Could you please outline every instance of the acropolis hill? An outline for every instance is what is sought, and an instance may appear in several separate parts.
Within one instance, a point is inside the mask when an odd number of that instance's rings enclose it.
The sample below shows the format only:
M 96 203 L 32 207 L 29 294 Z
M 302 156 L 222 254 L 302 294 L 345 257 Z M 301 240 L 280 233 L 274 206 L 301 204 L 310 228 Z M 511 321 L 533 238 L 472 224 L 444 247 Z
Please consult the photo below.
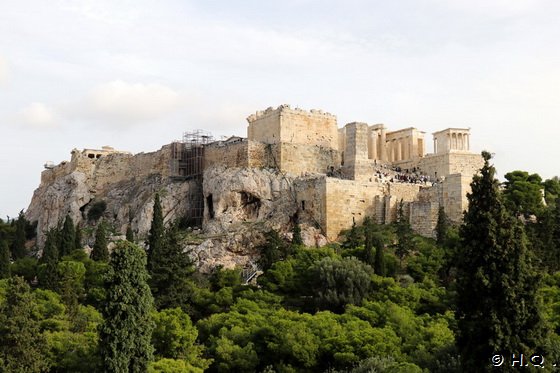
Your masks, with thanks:
M 352 122 L 339 129 L 336 116 L 317 110 L 307 111 L 283 105 L 257 112 L 248 117 L 247 138 L 233 137 L 218 142 L 202 130 L 185 134 L 183 140 L 163 146 L 159 151 L 134 155 L 107 147 L 100 150 L 73 150 L 71 160 L 57 165 L 47 165 L 26 215 L 29 220 L 38 222 L 39 244 L 47 229 L 54 226 L 69 213 L 75 221 L 85 225 L 88 210 L 98 201 L 106 201 L 105 220 L 110 222 L 117 232 L 124 232 L 129 223 L 138 237 L 145 237 L 149 229 L 154 195 L 160 191 L 166 221 L 182 218 L 202 228 L 202 241 L 192 245 L 192 252 L 199 265 L 244 265 L 253 257 L 258 238 L 254 235 L 272 227 L 288 233 L 295 222 L 301 224 L 308 245 L 321 245 L 337 239 L 341 231 L 369 216 L 380 224 L 388 224 L 396 219 L 398 205 L 402 200 L 405 213 L 415 231 L 426 236 L 433 236 L 439 207 L 443 206 L 449 220 L 459 223 L 467 206 L 466 198 L 473 174 L 483 165 L 482 156 L 470 152 L 470 132 L 468 128 L 447 128 L 433 134 L 434 154 L 425 154 L 425 133 L 413 127 L 392 131 L 383 125 Z

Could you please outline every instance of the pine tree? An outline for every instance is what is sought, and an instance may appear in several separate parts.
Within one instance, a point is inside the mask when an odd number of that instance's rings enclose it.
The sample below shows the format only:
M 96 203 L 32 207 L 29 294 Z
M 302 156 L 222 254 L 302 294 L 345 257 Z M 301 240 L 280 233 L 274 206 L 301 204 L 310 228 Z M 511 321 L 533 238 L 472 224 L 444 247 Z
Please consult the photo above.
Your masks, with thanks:
M 66 215 L 61 233 L 60 242 L 60 257 L 68 255 L 73 251 L 75 247 L 76 233 L 74 223 L 72 219 L 69 215 Z
M 375 256 L 373 244 L 373 234 L 374 236 L 373 227 L 373 223 L 370 217 L 366 217 L 363 224 L 364 230 L 365 241 L 364 242 L 364 262 L 373 267 L 375 260 Z
M 101 221 L 98 226 L 95 237 L 95 241 L 91 255 L 91 259 L 98 261 L 107 261 L 109 258 L 108 246 L 106 228 L 105 222 Z
M 158 255 L 153 257 L 152 266 L 150 273 L 151 277 L 149 283 L 155 300 L 156 308 L 161 309 L 166 308 L 185 307 L 190 297 L 191 291 L 189 284 L 189 280 L 190 276 L 193 272 L 193 267 L 190 259 L 186 253 L 182 250 L 180 235 L 177 227 L 174 225 L 166 229 L 164 242 Z
M 53 291 L 57 289 L 58 279 L 58 274 L 57 267 L 59 259 L 59 232 L 55 227 L 54 229 L 49 230 L 47 234 L 42 256 L 40 260 L 39 277 L 39 282 L 42 287 Z
M 446 242 L 449 226 L 448 220 L 443 206 L 440 206 L 438 210 L 438 218 L 436 226 L 436 242 L 438 245 L 442 245 Z
M 0 239 L 0 279 L 2 279 L 10 277 L 10 252 L 8 244 L 6 240 L 2 239 Z
M 23 258 L 28 253 L 25 246 L 26 240 L 26 228 L 27 222 L 22 211 L 21 210 L 15 223 L 15 228 L 16 228 L 14 240 L 12 244 L 12 257 L 14 260 Z
M 490 371 L 490 364 L 480 364 L 487 361 L 495 354 L 510 355 L 516 351 L 522 351 L 529 356 L 544 345 L 544 331 L 540 317 L 536 293 L 539 285 L 538 276 L 532 265 L 532 258 L 527 249 L 523 228 L 519 221 L 510 215 L 504 206 L 495 175 L 495 168 L 488 163 L 491 157 L 489 153 L 483 151 L 484 165 L 479 175 L 475 175 L 471 184 L 472 192 L 468 194 L 469 207 L 460 230 L 461 246 L 457 262 L 457 316 L 459 330 L 457 343 L 461 355 L 462 371 L 467 372 Z M 514 367 L 503 365 L 503 370 L 516 371 Z
M 155 256 L 160 255 L 164 239 L 164 223 L 163 216 L 159 194 L 157 192 L 154 199 L 153 217 L 150 230 L 148 240 L 148 245 L 149 249 L 148 254 L 148 270 L 152 271 L 151 270 L 153 261 Z
M 45 340 L 39 329 L 39 323 L 34 317 L 34 300 L 28 284 L 21 277 L 15 276 L 8 280 L 8 287 L 5 301 L 0 307 L 0 361 L 4 360 L 5 372 L 23 373 L 30 372 L 43 372 L 48 370 L 48 361 Z
M 151 335 L 154 327 L 154 323 L 150 314 L 153 310 L 153 298 L 147 283 L 149 275 L 146 270 L 146 253 L 136 245 L 127 241 L 120 241 L 111 255 L 110 268 L 107 278 L 106 285 L 107 292 L 106 301 L 102 311 L 104 322 L 100 329 L 100 350 L 103 363 L 104 371 L 120 373 L 137 373 L 146 372 L 148 363 L 153 359 L 153 348 L 151 344 Z
M 375 254 L 374 267 L 374 271 L 376 275 L 382 276 L 386 276 L 386 268 L 384 252 L 384 243 L 382 237 L 378 235 L 373 235 L 373 245 L 376 249 Z

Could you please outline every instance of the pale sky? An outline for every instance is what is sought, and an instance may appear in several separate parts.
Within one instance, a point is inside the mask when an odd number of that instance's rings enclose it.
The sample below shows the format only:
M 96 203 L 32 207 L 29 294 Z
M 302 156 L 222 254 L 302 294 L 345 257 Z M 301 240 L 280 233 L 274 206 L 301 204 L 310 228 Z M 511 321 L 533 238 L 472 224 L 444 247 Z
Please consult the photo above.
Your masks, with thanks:
M 427 152 L 432 152 L 431 133 L 449 127 L 470 127 L 473 151 L 487 149 L 495 154 L 495 164 L 501 174 L 517 169 L 538 173 L 545 179 L 559 174 L 560 140 L 560 1 L 517 0 L 345 0 L 221 1 L 75 0 L 1 0 L 0 13 L 0 217 L 13 216 L 27 208 L 45 162 L 69 160 L 71 148 L 97 148 L 106 145 L 136 153 L 153 151 L 181 136 L 184 131 L 201 128 L 211 131 L 215 136 L 246 135 L 246 117 L 255 111 L 286 103 L 305 109 L 320 109 L 337 115 L 339 127 L 349 122 L 383 123 L 392 130 L 413 126 L 426 132 Z

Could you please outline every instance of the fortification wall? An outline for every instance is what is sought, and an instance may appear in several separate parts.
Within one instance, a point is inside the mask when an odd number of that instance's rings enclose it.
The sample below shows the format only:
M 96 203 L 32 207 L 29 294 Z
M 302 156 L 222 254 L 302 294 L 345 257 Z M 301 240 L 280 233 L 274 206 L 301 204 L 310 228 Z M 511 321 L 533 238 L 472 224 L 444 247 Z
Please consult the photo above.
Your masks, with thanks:
M 337 169 L 340 164 L 340 154 L 337 150 L 320 146 L 287 143 L 283 143 L 279 145 L 280 147 L 280 153 L 279 166 L 282 171 L 295 175 L 299 175 L 309 173 L 316 173 L 325 174 L 330 171 Z
M 467 193 L 471 191 L 470 184 L 473 181 L 471 177 L 458 174 L 446 176 L 445 181 L 440 184 L 442 200 L 445 212 L 448 218 L 453 222 L 458 224 L 462 221 L 463 213 L 468 207 Z
M 338 236 L 341 230 L 350 228 L 354 219 L 357 224 L 361 224 L 366 216 L 375 216 L 375 196 L 379 196 L 384 194 L 384 184 L 372 182 L 373 183 L 364 183 L 352 180 L 346 180 L 331 178 L 326 178 L 325 193 L 325 233 L 328 239 L 333 241 Z
M 222 144 L 218 142 L 207 145 L 204 148 L 204 167 L 207 168 L 218 165 L 222 165 L 228 167 L 249 167 L 249 141 L 241 141 L 229 144 Z
M 338 130 L 336 116 L 316 110 L 306 111 L 299 109 L 291 109 L 288 105 L 283 105 L 275 109 L 269 108 L 262 112 L 258 112 L 248 117 L 248 139 L 269 144 L 275 144 L 283 142 L 287 143 L 309 145 L 316 145 L 333 149 L 338 150 Z
M 416 201 L 410 203 L 409 221 L 413 230 L 417 233 L 426 237 L 430 237 L 435 238 L 435 228 L 437 224 L 438 217 L 439 203 L 435 202 L 428 202 Z
M 480 154 L 469 153 L 465 152 L 452 152 L 454 153 L 430 154 L 417 160 L 394 163 L 403 169 L 411 169 L 415 167 L 419 169 L 422 173 L 430 176 L 434 178 L 445 177 L 449 175 L 460 173 L 471 177 L 483 166 L 483 160 Z
M 300 222 L 304 222 L 308 224 L 316 226 L 324 232 L 326 229 L 327 224 L 326 217 L 326 183 L 327 178 L 323 176 L 316 176 L 314 177 L 298 178 L 294 180 L 294 186 L 298 207 L 298 218 Z

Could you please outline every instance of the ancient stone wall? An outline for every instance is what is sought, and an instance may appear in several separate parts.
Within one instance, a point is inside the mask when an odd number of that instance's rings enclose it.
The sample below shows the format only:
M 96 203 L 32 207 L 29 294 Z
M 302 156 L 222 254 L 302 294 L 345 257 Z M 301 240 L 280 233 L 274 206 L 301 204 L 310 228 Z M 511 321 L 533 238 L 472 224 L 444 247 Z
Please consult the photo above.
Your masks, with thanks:
M 282 142 L 286 143 L 310 145 L 315 145 L 338 150 L 338 130 L 336 116 L 316 110 L 306 111 L 299 109 L 291 109 L 288 105 L 283 105 L 275 109 L 270 108 L 262 112 L 258 112 L 248 117 L 248 139 L 269 144 L 274 144 Z
M 426 237 L 430 237 L 435 238 L 435 228 L 437 224 L 438 217 L 439 203 L 435 202 L 428 202 L 416 201 L 410 203 L 409 221 L 413 230 L 417 233 Z
M 280 147 L 280 155 L 279 166 L 282 171 L 295 175 L 300 175 L 310 173 L 316 173 L 325 174 L 339 168 L 340 162 L 340 155 L 338 151 L 331 148 L 327 148 L 320 146 L 287 143 L 283 143 L 279 145 Z

